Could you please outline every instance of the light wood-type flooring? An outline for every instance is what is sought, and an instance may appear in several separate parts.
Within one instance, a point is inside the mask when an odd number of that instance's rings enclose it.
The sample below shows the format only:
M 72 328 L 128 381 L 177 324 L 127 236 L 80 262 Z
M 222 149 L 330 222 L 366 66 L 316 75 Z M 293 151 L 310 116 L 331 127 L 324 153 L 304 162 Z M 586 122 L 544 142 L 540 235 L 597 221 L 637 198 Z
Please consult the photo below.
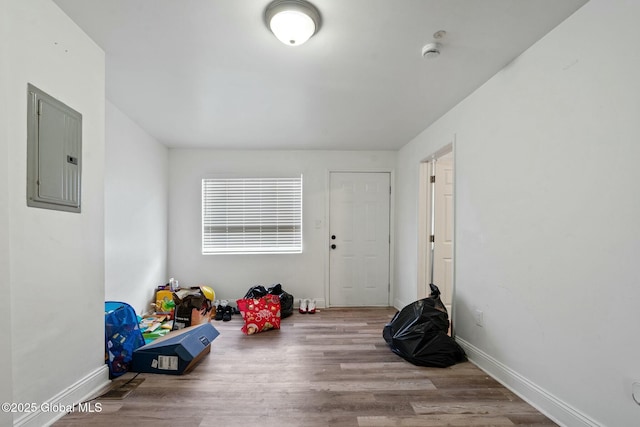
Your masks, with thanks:
M 295 313 L 282 321 L 282 328 L 245 337 L 240 330 L 242 322 L 240 315 L 234 315 L 230 322 L 211 321 L 221 334 L 212 344 L 211 352 L 188 374 L 181 376 L 154 374 L 139 374 L 145 380 L 123 400 L 96 400 L 103 406 L 100 413 L 71 413 L 55 423 L 55 427 L 74 426 L 147 426 L 240 427 L 327 426 L 376 427 L 381 426 L 506 426 L 510 425 L 547 426 L 555 424 L 468 361 L 443 369 L 414 366 L 392 353 L 382 337 L 382 329 L 396 311 L 391 308 L 323 309 L 313 315 Z

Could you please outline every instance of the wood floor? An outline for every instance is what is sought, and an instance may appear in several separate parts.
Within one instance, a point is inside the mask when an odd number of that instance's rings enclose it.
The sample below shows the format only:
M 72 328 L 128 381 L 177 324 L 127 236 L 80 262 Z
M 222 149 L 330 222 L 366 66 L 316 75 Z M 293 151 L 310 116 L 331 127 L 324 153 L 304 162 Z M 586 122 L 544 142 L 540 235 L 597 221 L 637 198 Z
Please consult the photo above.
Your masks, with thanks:
M 55 427 L 74 426 L 192 426 L 196 427 L 243 426 L 267 427 L 298 426 L 340 426 L 367 427 L 390 426 L 505 426 L 509 425 L 550 426 L 555 424 L 469 362 L 461 363 L 445 369 L 414 366 L 391 352 L 382 337 L 382 329 L 396 311 L 390 308 L 368 308 L 364 309 L 326 309 L 313 315 L 297 313 L 283 320 L 281 329 L 245 337 L 240 331 L 242 321 L 238 314 L 229 322 L 211 321 L 221 334 L 212 344 L 211 353 L 189 374 L 181 376 L 154 374 L 139 374 L 145 380 L 123 400 L 96 400 L 103 406 L 100 413 L 71 413 L 57 422 Z

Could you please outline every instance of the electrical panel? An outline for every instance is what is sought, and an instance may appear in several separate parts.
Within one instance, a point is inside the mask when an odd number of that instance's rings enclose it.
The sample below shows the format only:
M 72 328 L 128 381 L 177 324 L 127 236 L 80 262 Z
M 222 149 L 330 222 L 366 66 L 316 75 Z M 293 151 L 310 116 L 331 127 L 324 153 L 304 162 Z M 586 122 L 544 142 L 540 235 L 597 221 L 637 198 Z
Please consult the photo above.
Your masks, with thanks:
M 28 128 L 27 145 L 27 206 L 80 213 L 81 209 L 82 130 L 82 115 L 29 83 L 28 88 L 28 113 L 27 124 Z

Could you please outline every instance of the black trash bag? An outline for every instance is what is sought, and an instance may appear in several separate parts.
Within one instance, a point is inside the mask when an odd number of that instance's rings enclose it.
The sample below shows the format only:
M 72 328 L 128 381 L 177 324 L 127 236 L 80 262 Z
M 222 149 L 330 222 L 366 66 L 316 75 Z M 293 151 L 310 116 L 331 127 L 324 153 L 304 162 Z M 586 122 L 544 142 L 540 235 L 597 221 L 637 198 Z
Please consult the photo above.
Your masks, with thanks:
M 262 285 L 257 285 L 250 288 L 245 295 L 244 298 L 261 298 L 268 294 L 279 296 L 281 308 L 281 318 L 287 317 L 293 314 L 294 310 L 293 306 L 294 302 L 294 296 L 283 290 L 281 284 L 276 284 L 267 289 Z
M 447 367 L 466 360 L 465 351 L 447 334 L 449 326 L 448 314 L 444 305 L 439 298 L 440 292 L 436 285 L 430 284 L 432 294 L 427 298 L 422 299 L 408 305 L 398 312 L 388 324 L 383 328 L 383 337 L 392 351 L 411 363 L 421 366 L 438 367 Z
M 281 284 L 276 284 L 268 289 L 268 293 L 270 294 L 279 296 L 281 307 L 281 318 L 285 318 L 293 314 L 294 310 L 294 297 L 290 294 L 283 290 Z
M 244 298 L 259 298 L 263 297 L 268 294 L 268 292 L 266 288 L 262 285 L 257 285 L 250 288 L 245 295 Z

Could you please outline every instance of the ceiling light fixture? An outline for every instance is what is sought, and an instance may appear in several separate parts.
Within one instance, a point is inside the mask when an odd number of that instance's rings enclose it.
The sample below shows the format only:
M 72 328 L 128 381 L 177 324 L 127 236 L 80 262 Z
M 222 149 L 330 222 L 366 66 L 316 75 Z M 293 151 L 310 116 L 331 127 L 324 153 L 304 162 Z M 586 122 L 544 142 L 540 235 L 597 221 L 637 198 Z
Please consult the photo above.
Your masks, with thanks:
M 307 1 L 301 0 L 275 0 L 266 7 L 265 14 L 265 20 L 268 27 L 280 41 L 289 46 L 297 46 L 303 44 L 319 30 L 321 22 L 320 14 L 317 8 Z

